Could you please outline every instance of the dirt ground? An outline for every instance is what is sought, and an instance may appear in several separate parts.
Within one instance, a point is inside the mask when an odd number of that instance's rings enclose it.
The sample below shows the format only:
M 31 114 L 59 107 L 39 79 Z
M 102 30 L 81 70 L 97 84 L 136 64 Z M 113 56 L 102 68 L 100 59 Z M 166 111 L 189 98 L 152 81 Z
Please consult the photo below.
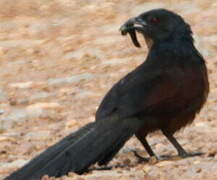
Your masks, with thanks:
M 35 1 L 23 0 L 0 0 L 0 8 L 0 97 L 0 180 L 10 173 L 20 167 L 36 155 L 66 135 L 87 123 L 94 120 L 94 114 L 103 96 L 116 81 L 144 61 L 147 54 L 147 49 L 144 41 L 142 49 L 138 49 L 133 46 L 129 37 L 120 36 L 119 28 L 122 23 L 129 18 L 149 9 L 163 7 L 173 10 L 181 14 L 191 26 L 194 33 L 195 43 L 205 58 L 208 66 L 211 91 L 207 103 L 192 125 L 179 132 L 175 135 L 187 151 L 198 151 L 205 152 L 202 156 L 184 159 L 171 158 L 169 160 L 139 164 L 130 150 L 135 149 L 143 155 L 147 156 L 140 144 L 133 138 L 129 141 L 109 165 L 127 165 L 124 167 L 114 168 L 108 171 L 93 171 L 87 174 L 79 176 L 72 173 L 59 179 L 64 180 L 172 180 L 217 180 L 217 105 L 217 27 L 216 14 L 217 4 L 216 0 L 172 0 L 127 0 L 123 1 L 113 0 L 87 0 L 83 1 L 75 0 L 39 0 Z M 160 133 L 155 133 L 148 136 L 150 144 L 158 155 L 176 155 L 174 148 Z

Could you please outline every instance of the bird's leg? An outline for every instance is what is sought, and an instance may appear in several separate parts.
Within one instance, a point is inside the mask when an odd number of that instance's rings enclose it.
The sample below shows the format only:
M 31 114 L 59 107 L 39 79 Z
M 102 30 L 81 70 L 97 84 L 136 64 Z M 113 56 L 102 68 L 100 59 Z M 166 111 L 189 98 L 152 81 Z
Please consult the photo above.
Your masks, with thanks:
M 162 130 L 163 133 L 167 138 L 173 145 L 176 149 L 177 151 L 179 156 L 183 158 L 195 156 L 201 155 L 203 153 L 199 152 L 191 153 L 186 152 L 183 148 L 178 142 L 173 135 L 173 134 L 170 133 L 164 130 Z
M 136 133 L 136 136 L 146 150 L 149 155 L 151 156 L 155 156 L 155 154 L 148 143 L 146 139 L 147 138 L 145 138 L 138 133 L 137 135 Z
M 145 137 L 139 133 L 136 133 L 136 136 L 143 146 L 151 158 L 152 157 L 156 157 L 156 159 L 158 159 L 157 157 L 148 143 Z M 134 154 L 138 159 L 139 157 L 139 160 L 143 161 L 147 161 L 150 159 L 142 157 L 135 151 L 134 150 Z

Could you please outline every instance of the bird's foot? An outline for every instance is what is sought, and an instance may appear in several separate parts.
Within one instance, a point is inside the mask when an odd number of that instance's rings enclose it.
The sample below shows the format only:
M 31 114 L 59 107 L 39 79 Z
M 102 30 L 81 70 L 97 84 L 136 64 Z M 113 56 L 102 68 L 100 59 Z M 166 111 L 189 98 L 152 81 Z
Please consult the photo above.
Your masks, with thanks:
M 149 158 L 142 157 L 142 156 L 137 153 L 138 152 L 134 150 L 132 151 L 134 154 L 134 156 L 138 158 L 138 161 L 139 163 L 144 162 L 148 162 L 149 160 Z
M 99 170 L 97 171 L 103 170 L 101 171 L 110 170 L 116 168 L 126 168 L 130 166 L 125 164 L 124 165 L 118 164 L 119 165 L 115 165 L 107 166 L 107 165 L 99 167 L 95 167 L 89 168 L 89 171 Z
M 148 158 L 143 157 L 140 155 L 135 151 L 133 151 L 133 152 L 136 158 L 137 156 L 138 160 L 138 163 L 145 163 L 143 162 L 148 163 L 146 162 L 153 164 L 159 161 L 159 160 L 163 160 L 163 158 L 155 156 L 152 156 Z
M 180 152 L 178 155 L 183 158 L 193 157 L 196 156 L 200 156 L 204 154 L 205 153 L 199 152 L 193 152 L 189 153 L 185 152 Z

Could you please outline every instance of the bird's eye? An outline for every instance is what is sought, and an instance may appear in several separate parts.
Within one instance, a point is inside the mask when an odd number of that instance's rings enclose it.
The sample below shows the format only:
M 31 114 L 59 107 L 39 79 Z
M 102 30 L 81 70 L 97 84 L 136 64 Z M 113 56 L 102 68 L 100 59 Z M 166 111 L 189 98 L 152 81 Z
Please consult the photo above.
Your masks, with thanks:
M 155 24 L 160 22 L 159 18 L 153 17 L 151 19 L 150 17 L 150 22 Z

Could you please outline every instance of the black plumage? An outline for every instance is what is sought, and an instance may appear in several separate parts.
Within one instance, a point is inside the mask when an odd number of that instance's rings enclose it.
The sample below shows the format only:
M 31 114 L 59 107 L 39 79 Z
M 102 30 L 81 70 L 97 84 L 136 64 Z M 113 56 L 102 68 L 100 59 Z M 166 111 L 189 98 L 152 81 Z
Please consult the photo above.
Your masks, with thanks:
M 164 134 L 176 148 L 180 156 L 185 157 L 192 155 L 186 152 L 176 140 L 173 135 L 174 133 L 194 120 L 195 116 L 201 109 L 206 101 L 209 90 L 209 85 L 205 61 L 195 47 L 193 43 L 192 33 L 189 25 L 178 15 L 173 12 L 163 9 L 154 9 L 129 20 L 120 28 L 123 35 L 130 34 L 130 35 L 135 46 L 140 47 L 136 34 L 138 32 L 142 34 L 148 43 L 149 51 L 148 55 L 144 63 L 139 66 L 115 84 L 103 99 L 96 113 L 96 121 L 85 126 L 79 130 L 66 137 L 42 153 L 20 169 L 16 171 L 6 178 L 6 180 L 31 180 L 40 179 L 43 175 L 56 176 L 58 177 L 66 174 L 71 171 L 81 174 L 87 171 L 90 165 L 98 162 L 99 165 L 107 164 L 115 155 L 130 137 L 135 135 L 147 151 L 150 156 L 156 156 L 146 140 L 147 134 L 156 130 L 161 130 Z

